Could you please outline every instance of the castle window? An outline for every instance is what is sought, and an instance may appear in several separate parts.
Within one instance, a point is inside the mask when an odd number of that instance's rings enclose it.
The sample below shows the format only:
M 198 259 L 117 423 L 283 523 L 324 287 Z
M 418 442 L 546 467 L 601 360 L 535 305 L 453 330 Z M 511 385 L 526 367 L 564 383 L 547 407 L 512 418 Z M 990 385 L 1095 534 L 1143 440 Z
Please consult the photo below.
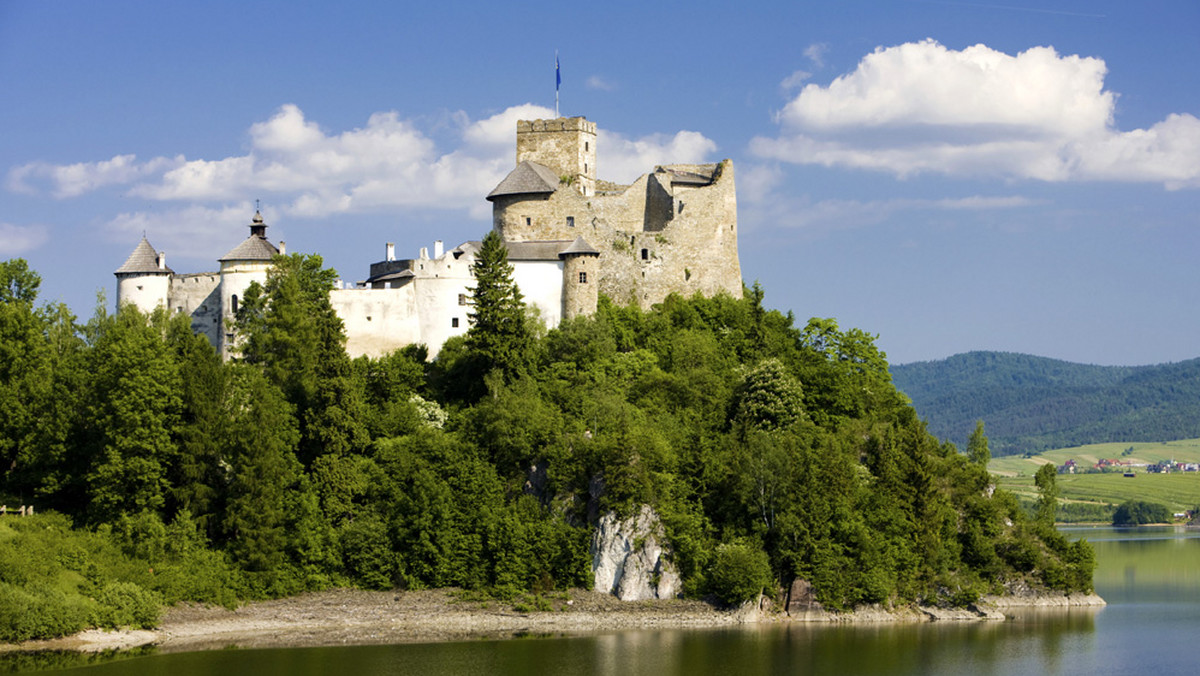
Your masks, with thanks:
M 141 291 L 142 289 L 143 291 L 143 286 L 141 285 L 137 285 L 137 290 Z
M 457 317 L 453 317 L 451 321 L 451 324 L 452 328 L 458 328 L 459 326 L 459 318 Z
M 588 172 L 588 166 L 586 162 L 584 165 L 584 173 L 587 174 Z
M 231 295 L 231 302 L 232 312 L 236 314 L 238 311 L 239 304 L 238 303 L 238 295 Z
M 567 216 L 566 221 L 567 227 L 571 227 L 571 228 L 575 227 L 575 220 L 573 216 Z
M 526 226 L 530 226 L 531 224 L 531 217 L 526 216 L 524 217 Z
M 585 152 L 589 151 L 590 147 L 590 146 L 589 142 L 585 141 Z
M 580 271 L 579 274 L 579 283 L 584 284 L 582 283 L 587 283 L 587 275 L 586 271 Z
M 468 303 L 466 294 L 461 294 L 461 292 L 458 296 L 458 305 L 463 306 L 467 305 Z
M 642 247 L 641 252 L 641 259 L 644 260 L 648 260 L 649 256 L 649 254 L 648 249 Z

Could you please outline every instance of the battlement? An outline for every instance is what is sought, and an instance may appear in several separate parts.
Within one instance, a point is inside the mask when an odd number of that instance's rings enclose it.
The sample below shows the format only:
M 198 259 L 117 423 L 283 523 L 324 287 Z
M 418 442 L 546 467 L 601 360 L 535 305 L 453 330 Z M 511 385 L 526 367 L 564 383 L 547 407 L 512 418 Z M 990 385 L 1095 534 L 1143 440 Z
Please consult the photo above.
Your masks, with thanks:
M 596 123 L 589 121 L 584 117 L 575 117 L 571 118 L 565 118 L 529 120 L 518 120 L 517 125 L 517 134 L 536 132 L 581 132 L 590 134 L 594 136 L 596 132 Z

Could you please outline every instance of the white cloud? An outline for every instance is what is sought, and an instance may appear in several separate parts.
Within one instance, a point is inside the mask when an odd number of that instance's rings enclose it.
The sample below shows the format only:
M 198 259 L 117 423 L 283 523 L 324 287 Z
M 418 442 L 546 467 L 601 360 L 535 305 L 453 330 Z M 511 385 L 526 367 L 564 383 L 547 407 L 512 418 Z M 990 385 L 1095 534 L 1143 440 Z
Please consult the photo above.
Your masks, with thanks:
M 979 44 L 957 52 L 928 40 L 877 50 L 863 58 L 854 71 L 824 86 L 808 83 L 776 116 L 781 129 L 778 138 L 755 137 L 750 147 L 757 156 L 799 163 L 874 169 L 904 176 L 924 172 L 1028 178 L 1050 181 L 1101 180 L 1162 182 L 1171 188 L 1200 186 L 1200 120 L 1190 115 L 1174 115 L 1148 129 L 1122 132 L 1114 127 L 1115 94 L 1102 89 L 1107 65 L 1099 58 L 1060 55 L 1051 47 L 1039 47 L 1011 56 Z
M 0 257 L 8 257 L 21 255 L 37 248 L 44 244 L 48 239 L 48 227 L 40 225 L 21 226 L 9 223 L 0 222 Z
M 585 83 L 585 88 L 592 90 L 596 90 L 608 92 L 616 90 L 616 86 L 612 83 L 598 75 L 593 75 L 588 77 Z
M 103 229 L 115 242 L 135 242 L 143 233 L 147 232 L 153 247 L 168 254 L 168 261 L 177 259 L 203 261 L 210 265 L 230 248 L 229 232 L 238 232 L 239 226 L 248 226 L 248 215 L 253 213 L 254 205 L 249 201 L 212 208 L 196 205 L 153 211 L 144 211 L 121 213 L 102 225 Z M 271 225 L 275 214 L 267 209 L 264 218 Z
M 183 159 L 156 158 L 144 163 L 137 162 L 135 154 L 116 155 L 110 160 L 62 165 L 55 165 L 43 162 L 33 162 L 11 169 L 8 174 L 7 187 L 14 192 L 36 195 L 46 191 L 58 198 L 74 197 L 106 186 L 128 184 L 182 163 Z
M 780 87 L 783 91 L 789 93 L 799 88 L 808 80 L 812 77 L 812 73 L 802 70 L 796 70 L 781 82 Z
M 825 64 L 824 59 L 824 55 L 828 52 L 829 46 L 825 43 L 813 43 L 804 50 L 804 55 L 818 68 L 823 68 Z
M 717 148 L 716 143 L 698 132 L 690 131 L 680 131 L 673 135 L 655 134 L 635 139 L 628 139 L 620 134 L 599 129 L 597 142 L 598 148 L 597 166 L 598 177 L 619 182 L 628 182 L 662 164 L 685 164 L 706 162 Z
M 463 112 L 448 115 L 457 139 L 456 147 L 443 149 L 418 125 L 393 111 L 372 114 L 364 126 L 338 133 L 325 130 L 294 104 L 285 104 L 268 119 L 254 124 L 248 129 L 249 147 L 245 154 L 214 159 L 157 158 L 139 163 L 133 155 L 120 155 L 108 161 L 59 166 L 35 162 L 10 171 L 9 188 L 36 194 L 44 190 L 58 196 L 73 196 L 111 186 L 121 186 L 129 197 L 188 204 L 161 218 L 154 209 L 123 214 L 111 220 L 109 228 L 132 235 L 156 217 L 187 236 L 202 235 L 245 219 L 246 207 L 216 207 L 263 197 L 280 206 L 282 215 L 317 219 L 334 214 L 391 211 L 419 208 L 462 210 L 478 220 L 488 219 L 491 205 L 482 198 L 513 168 L 516 120 L 552 118 L 553 110 L 532 104 L 517 105 L 473 122 Z M 717 146 L 698 132 L 681 131 L 673 135 L 658 134 L 632 140 L 602 131 L 599 162 L 601 175 L 631 179 L 659 164 L 702 162 Z

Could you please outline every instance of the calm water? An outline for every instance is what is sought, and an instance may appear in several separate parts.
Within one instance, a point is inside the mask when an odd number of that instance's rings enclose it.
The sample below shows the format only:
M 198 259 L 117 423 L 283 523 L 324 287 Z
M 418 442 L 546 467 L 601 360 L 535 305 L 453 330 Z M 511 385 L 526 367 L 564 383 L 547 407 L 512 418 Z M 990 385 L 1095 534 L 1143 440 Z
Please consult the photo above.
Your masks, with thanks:
M 867 626 L 772 626 L 714 630 L 624 632 L 577 638 L 538 638 L 441 644 L 269 650 L 235 650 L 186 654 L 137 656 L 68 670 L 81 676 L 196 676 L 207 675 L 302 676 L 310 674 L 403 675 L 438 676 L 452 674 L 636 674 L 704 676 L 775 674 L 987 675 L 1148 674 L 1159 676 L 1200 672 L 1200 533 L 1160 529 L 1120 530 L 1102 528 L 1067 531 L 1074 537 L 1087 537 L 1095 547 L 1098 563 L 1095 586 L 1111 605 L 1101 610 L 1029 611 L 1008 622 Z M 51 666 L 25 657 L 26 662 L 9 665 L 26 671 Z

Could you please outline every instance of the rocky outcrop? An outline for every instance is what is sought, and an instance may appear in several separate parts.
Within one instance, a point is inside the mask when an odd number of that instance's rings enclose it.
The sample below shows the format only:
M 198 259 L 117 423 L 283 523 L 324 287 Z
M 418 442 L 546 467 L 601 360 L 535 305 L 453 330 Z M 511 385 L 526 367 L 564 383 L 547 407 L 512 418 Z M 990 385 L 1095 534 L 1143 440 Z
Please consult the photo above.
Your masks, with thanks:
M 679 596 L 681 580 L 669 557 L 669 550 L 665 542 L 662 524 L 654 510 L 644 504 L 639 511 L 627 519 L 620 519 L 615 512 L 610 512 L 599 519 L 591 544 L 592 567 L 594 578 L 594 590 L 612 594 L 625 601 L 673 598 Z

